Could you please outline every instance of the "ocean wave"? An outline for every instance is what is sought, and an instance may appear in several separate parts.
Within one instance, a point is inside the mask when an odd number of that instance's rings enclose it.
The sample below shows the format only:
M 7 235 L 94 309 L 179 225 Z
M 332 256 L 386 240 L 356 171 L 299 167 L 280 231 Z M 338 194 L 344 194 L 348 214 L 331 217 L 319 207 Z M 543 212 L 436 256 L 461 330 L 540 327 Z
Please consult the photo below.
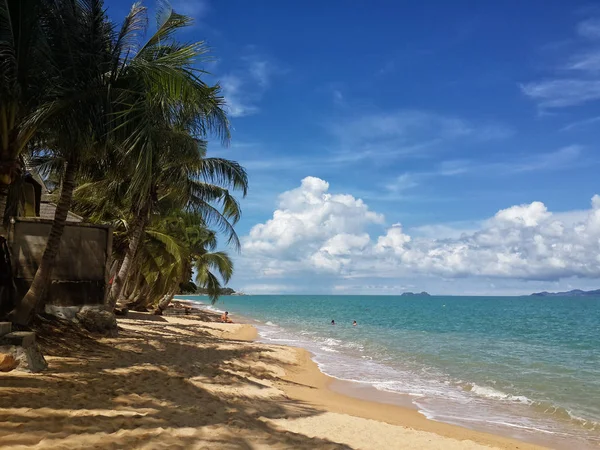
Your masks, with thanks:
M 476 417 L 459 415 L 447 414 L 438 412 L 434 412 L 426 409 L 419 409 L 419 413 L 423 414 L 427 418 L 431 420 L 442 421 L 450 423 L 459 423 L 463 422 L 472 423 L 484 423 L 498 425 L 516 429 L 555 435 L 570 437 L 570 434 L 551 430 L 535 426 L 531 424 L 509 422 L 511 421 L 489 419 L 484 417 Z
M 328 338 L 324 340 L 323 343 L 324 344 L 328 346 L 340 346 L 344 343 L 341 340 L 332 338 Z
M 335 349 L 325 346 L 321 346 L 320 349 L 326 352 L 335 353 L 339 353 L 339 351 Z
M 354 349 L 360 351 L 360 352 L 364 351 L 364 346 L 360 344 L 353 342 L 346 342 L 343 346 L 346 348 L 350 349 Z
M 471 392 L 476 395 L 487 398 L 493 399 L 513 402 L 525 404 L 530 405 L 534 402 L 526 396 L 512 395 L 490 387 L 484 386 L 480 386 L 474 383 L 465 385 L 465 390 Z
M 270 321 L 268 321 L 264 323 L 266 324 L 264 325 L 275 327 L 279 326 L 278 325 Z
M 534 405 L 536 410 L 543 413 L 554 417 L 560 420 L 570 421 L 589 431 L 600 431 L 600 422 L 582 417 L 574 413 L 570 410 L 566 408 L 541 402 Z

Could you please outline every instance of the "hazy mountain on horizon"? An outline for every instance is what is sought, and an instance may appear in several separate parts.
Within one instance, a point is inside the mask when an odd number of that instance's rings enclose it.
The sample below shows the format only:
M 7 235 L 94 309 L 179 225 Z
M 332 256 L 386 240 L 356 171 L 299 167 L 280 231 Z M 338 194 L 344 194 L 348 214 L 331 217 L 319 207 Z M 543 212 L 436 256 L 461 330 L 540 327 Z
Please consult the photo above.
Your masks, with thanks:
M 558 296 L 569 296 L 573 297 L 586 296 L 600 296 L 600 289 L 588 291 L 584 291 L 579 289 L 574 289 L 576 290 L 572 290 L 565 292 L 549 292 L 545 291 L 536 293 L 532 293 L 531 296 L 553 297 Z

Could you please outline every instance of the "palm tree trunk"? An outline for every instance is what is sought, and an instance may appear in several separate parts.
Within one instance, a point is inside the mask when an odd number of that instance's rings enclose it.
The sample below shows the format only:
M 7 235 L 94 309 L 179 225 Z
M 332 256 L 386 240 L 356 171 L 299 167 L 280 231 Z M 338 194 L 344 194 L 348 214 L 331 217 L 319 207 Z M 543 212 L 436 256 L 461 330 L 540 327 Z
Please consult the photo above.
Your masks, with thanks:
M 42 303 L 51 282 L 51 277 L 53 268 L 59 249 L 69 210 L 72 200 L 75 182 L 76 165 L 72 162 L 67 162 L 62 184 L 60 197 L 55 211 L 55 215 L 40 264 L 38 267 L 33 280 L 27 293 L 11 314 L 11 320 L 15 323 L 22 325 L 27 325 L 32 319 L 35 311 Z
M 150 287 L 146 284 L 142 284 L 139 288 L 137 292 L 134 297 L 133 301 L 127 304 L 128 307 L 133 310 L 142 310 L 146 307 L 143 306 L 147 303 L 150 291 Z
M 176 291 L 172 290 L 165 295 L 163 297 L 159 302 L 156 309 L 154 310 L 153 314 L 158 315 L 162 315 L 165 309 L 168 307 L 174 296 Z
M 139 298 L 143 286 L 141 282 L 141 275 L 139 269 L 135 275 L 130 274 L 129 279 L 126 284 L 122 291 L 121 296 L 123 302 L 127 307 L 131 308 L 136 305 Z
M 19 176 L 9 185 L 4 185 L 0 184 L 0 205 L 3 205 L 2 214 L 3 212 L 2 221 L 2 225 L 6 231 L 8 231 L 10 218 L 19 216 L 22 200 L 23 179 Z
M 113 282 L 110 293 L 108 303 L 109 310 L 113 310 L 119 300 L 123 289 L 124 283 L 128 276 L 132 266 L 133 260 L 141 239 L 147 220 L 148 209 L 144 206 L 132 225 L 132 231 L 128 247 L 120 268 Z

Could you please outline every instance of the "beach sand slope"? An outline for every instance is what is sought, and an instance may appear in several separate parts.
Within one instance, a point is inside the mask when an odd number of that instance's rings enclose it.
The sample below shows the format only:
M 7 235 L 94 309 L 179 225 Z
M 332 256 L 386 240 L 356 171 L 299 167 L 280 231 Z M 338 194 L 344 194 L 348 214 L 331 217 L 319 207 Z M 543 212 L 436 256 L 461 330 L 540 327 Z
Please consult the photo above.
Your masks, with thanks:
M 99 338 L 78 334 L 51 335 L 51 339 L 41 339 L 50 369 L 41 375 L 14 371 L 0 376 L 0 447 L 15 449 L 65 449 L 84 448 L 107 449 L 351 449 L 472 449 L 505 448 L 534 449 L 530 445 L 429 421 L 431 428 L 424 430 L 408 420 L 408 427 L 399 424 L 416 412 L 349 398 L 327 390 L 327 378 L 320 373 L 305 350 L 255 343 L 256 330 L 249 325 L 204 322 L 187 317 L 162 317 L 133 312 L 129 317 L 119 319 L 119 338 Z

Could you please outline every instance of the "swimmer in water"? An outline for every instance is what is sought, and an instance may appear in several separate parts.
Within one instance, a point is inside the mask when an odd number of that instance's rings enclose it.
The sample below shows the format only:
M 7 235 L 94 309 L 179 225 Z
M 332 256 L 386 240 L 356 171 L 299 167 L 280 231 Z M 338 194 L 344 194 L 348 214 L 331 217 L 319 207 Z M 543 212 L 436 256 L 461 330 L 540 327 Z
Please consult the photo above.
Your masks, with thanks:
M 335 325 L 335 320 L 332 320 L 331 323 L 331 325 Z
M 357 323 L 355 319 L 353 322 L 353 326 L 357 326 Z

